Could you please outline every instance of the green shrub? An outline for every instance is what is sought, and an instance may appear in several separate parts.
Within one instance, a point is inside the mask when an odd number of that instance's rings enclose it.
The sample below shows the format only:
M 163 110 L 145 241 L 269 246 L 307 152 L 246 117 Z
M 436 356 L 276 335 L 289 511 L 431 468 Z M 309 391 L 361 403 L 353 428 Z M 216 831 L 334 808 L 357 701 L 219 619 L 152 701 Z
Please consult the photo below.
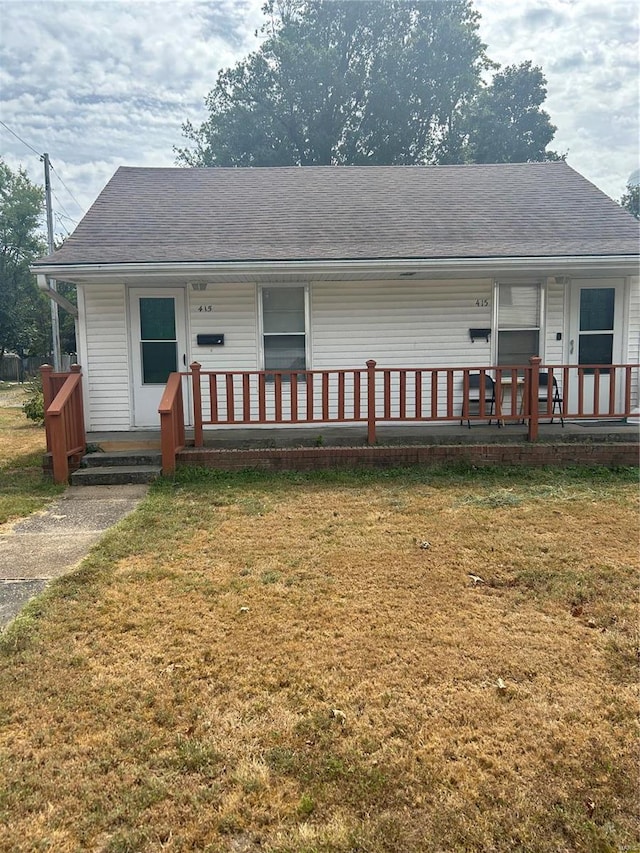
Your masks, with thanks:
M 31 381 L 28 386 L 29 390 L 29 395 L 23 404 L 23 411 L 28 419 L 40 424 L 44 423 L 44 400 L 42 388 L 41 378 L 38 376 Z

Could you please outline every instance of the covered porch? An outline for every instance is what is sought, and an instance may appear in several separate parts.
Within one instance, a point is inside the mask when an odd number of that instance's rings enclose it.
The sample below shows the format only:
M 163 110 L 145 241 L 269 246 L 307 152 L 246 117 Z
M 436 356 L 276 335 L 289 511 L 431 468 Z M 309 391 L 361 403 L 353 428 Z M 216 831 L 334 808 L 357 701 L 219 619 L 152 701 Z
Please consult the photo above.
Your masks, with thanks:
M 500 463 L 561 464 L 571 463 L 637 464 L 638 429 L 632 411 L 632 398 L 637 381 L 637 365 L 542 365 L 536 356 L 528 364 L 505 367 L 383 368 L 370 359 L 362 370 L 308 371 L 203 371 L 197 362 L 187 371 L 170 374 L 159 408 L 159 429 L 84 433 L 79 367 L 66 376 L 44 368 L 47 439 L 55 479 L 63 483 L 80 463 L 88 444 L 106 451 L 159 450 L 163 475 L 171 475 L 179 463 L 192 463 L 224 468 L 250 467 L 293 468 L 405 464 L 463 460 L 476 464 Z M 595 447 L 609 447 L 594 456 Z

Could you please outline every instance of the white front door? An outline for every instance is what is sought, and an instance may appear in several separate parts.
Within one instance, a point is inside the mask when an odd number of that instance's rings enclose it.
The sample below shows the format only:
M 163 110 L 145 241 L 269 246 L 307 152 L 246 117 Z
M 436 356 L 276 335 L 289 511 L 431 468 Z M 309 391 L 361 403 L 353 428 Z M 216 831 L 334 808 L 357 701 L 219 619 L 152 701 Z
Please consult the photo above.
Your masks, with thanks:
M 186 369 L 186 346 L 185 291 L 181 289 L 172 289 L 151 291 L 147 289 L 131 289 L 129 293 L 130 303 L 131 329 L 132 373 L 134 427 L 160 427 L 158 407 L 170 373 Z M 187 397 L 187 382 L 183 386 L 185 413 L 189 411 Z
M 624 279 L 608 279 L 604 280 L 575 280 L 571 282 L 568 364 L 579 365 L 621 364 L 623 357 Z M 594 372 L 587 369 L 584 376 L 582 409 L 584 414 L 607 413 L 609 408 L 610 374 L 606 371 L 600 371 L 598 400 L 595 399 Z M 579 404 L 578 380 L 577 371 L 571 371 L 569 394 L 569 412 L 577 412 Z M 619 386 L 616 390 L 616 403 L 618 410 L 622 403 L 619 397 L 621 391 Z

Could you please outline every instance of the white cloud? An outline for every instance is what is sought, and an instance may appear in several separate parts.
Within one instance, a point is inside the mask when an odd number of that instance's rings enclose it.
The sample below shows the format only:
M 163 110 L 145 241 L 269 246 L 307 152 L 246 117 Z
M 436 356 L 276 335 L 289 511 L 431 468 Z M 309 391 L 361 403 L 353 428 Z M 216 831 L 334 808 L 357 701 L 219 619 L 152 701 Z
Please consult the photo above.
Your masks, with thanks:
M 637 49 L 640 20 L 640 4 L 635 0 L 536 0 L 514 3 L 509 0 L 477 0 L 476 5 L 482 15 L 481 33 L 488 46 L 488 54 L 501 64 L 513 64 L 529 60 L 542 67 L 548 81 L 548 93 L 545 106 L 558 130 L 551 147 L 568 154 L 569 163 L 612 197 L 619 198 L 632 171 L 640 166 L 638 106 L 640 64 Z
M 39 151 L 48 151 L 55 166 L 85 211 L 119 165 L 174 165 L 173 147 L 184 144 L 180 126 L 188 118 L 198 125 L 206 116 L 204 101 L 222 67 L 229 67 L 258 44 L 254 33 L 262 24 L 261 0 L 221 0 L 217 2 L 89 0 L 3 0 L 0 39 L 0 79 L 3 121 Z M 541 65 L 548 78 L 547 109 L 558 129 L 553 146 L 569 153 L 569 162 L 609 194 L 619 198 L 629 173 L 638 167 L 638 63 L 637 46 L 640 6 L 633 0 L 475 0 L 482 17 L 481 31 L 491 57 L 506 65 L 529 60 Z M 37 157 L 0 126 L 1 153 L 11 167 L 24 164 L 33 180 L 42 183 L 42 167 Z M 66 210 L 75 218 L 82 213 L 53 175 L 54 190 Z
M 259 2 L 209 4 L 196 2 L 73 2 L 17 2 L 5 0 L 0 44 L 2 73 L 2 119 L 37 150 L 47 151 L 85 210 L 119 165 L 174 165 L 173 146 L 182 143 L 181 125 L 187 118 L 199 123 L 206 115 L 204 100 L 222 66 L 231 65 L 257 43 L 254 34 L 259 16 Z M 34 181 L 42 182 L 42 166 L 17 140 L 2 129 L 2 153 L 11 167 L 23 163 Z M 66 207 L 81 213 L 68 197 Z

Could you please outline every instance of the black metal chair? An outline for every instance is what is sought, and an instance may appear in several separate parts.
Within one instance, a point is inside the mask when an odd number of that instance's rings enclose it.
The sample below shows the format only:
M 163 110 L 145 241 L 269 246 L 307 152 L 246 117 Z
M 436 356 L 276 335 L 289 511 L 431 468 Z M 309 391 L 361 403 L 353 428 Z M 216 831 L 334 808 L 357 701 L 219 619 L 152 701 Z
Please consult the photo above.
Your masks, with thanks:
M 469 380 L 469 391 L 468 406 L 465 419 L 464 400 L 461 416 L 460 425 L 462 426 L 466 418 L 469 430 L 472 427 L 468 415 L 480 413 L 480 402 L 484 397 L 485 410 L 485 414 L 489 414 L 489 424 L 491 424 L 495 406 L 495 382 L 492 377 L 486 374 L 474 373 L 470 373 L 468 378 Z M 471 412 L 471 404 L 477 407 L 477 411 Z
M 556 408 L 560 419 L 562 427 L 564 427 L 564 420 L 562 412 L 563 399 L 559 392 L 559 388 L 556 377 L 552 377 L 551 395 L 552 403 L 550 424 L 554 422 Z M 542 371 L 539 375 L 539 381 L 538 404 L 544 404 L 544 412 L 539 413 L 543 415 L 548 414 L 550 390 L 549 389 L 549 374 Z

